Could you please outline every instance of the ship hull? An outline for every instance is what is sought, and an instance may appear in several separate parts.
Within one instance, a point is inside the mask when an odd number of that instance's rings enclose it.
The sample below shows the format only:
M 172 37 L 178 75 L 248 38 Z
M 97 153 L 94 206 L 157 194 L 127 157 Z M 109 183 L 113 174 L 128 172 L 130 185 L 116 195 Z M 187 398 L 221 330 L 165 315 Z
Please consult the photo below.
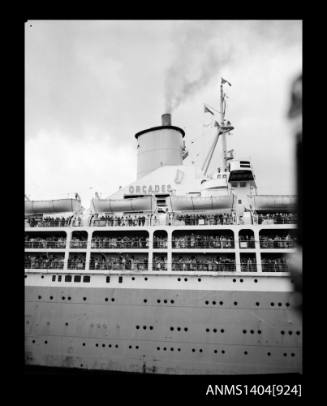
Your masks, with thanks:
M 105 275 L 92 275 L 91 286 L 78 286 L 55 282 L 49 283 L 51 276 L 29 275 L 25 289 L 25 332 L 26 364 L 53 367 L 81 368 L 85 369 L 168 374 L 213 374 L 218 375 L 249 374 L 302 373 L 302 334 L 301 319 L 293 307 L 294 297 L 288 279 L 284 276 L 271 278 L 246 276 L 242 278 L 230 276 L 196 276 L 184 275 L 179 277 L 151 275 L 125 276 L 122 282 L 117 275 L 110 275 L 110 283 L 104 283 Z

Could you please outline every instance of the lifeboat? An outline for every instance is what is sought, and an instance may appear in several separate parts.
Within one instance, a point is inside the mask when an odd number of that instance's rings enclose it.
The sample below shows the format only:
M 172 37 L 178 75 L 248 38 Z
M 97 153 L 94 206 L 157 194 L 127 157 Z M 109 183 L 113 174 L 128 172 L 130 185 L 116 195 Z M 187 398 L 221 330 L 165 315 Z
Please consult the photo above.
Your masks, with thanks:
M 141 211 L 152 211 L 153 201 L 152 196 L 145 196 L 145 197 L 122 199 L 92 199 L 91 206 L 94 212 L 110 212 Z
M 253 198 L 253 206 L 256 211 L 294 211 L 296 206 L 296 196 L 292 195 L 254 195 Z
M 28 215 L 36 214 L 53 213 L 75 212 L 81 209 L 81 201 L 77 199 L 67 198 L 69 199 L 45 200 L 25 200 L 25 214 Z
M 172 211 L 182 211 L 205 210 L 213 210 L 230 211 L 233 207 L 233 202 L 234 198 L 233 195 L 228 195 L 224 196 L 210 196 L 206 197 L 196 196 L 170 196 L 171 206 Z

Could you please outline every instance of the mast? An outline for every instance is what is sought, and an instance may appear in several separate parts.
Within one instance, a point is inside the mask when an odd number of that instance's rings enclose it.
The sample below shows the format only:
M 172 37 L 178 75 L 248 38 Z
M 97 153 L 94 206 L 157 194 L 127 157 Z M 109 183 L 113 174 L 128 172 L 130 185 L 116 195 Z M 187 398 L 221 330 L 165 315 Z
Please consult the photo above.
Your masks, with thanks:
M 226 133 L 230 132 L 233 128 L 229 122 L 225 126 L 225 110 L 226 104 L 225 99 L 225 95 L 223 91 L 223 84 L 227 83 L 231 86 L 230 82 L 221 77 L 220 90 L 220 123 L 216 119 L 215 124 L 217 127 L 217 133 L 212 145 L 209 150 L 208 154 L 206 157 L 202 167 L 203 174 L 206 176 L 213 154 L 219 139 L 219 136 L 222 135 L 222 140 L 223 170 L 226 171 L 228 158 L 227 153 L 226 137 Z M 215 115 L 212 111 L 211 114 Z
M 224 128 L 225 113 L 224 104 L 224 100 L 225 96 L 223 92 L 223 83 L 225 82 L 222 77 L 221 79 L 220 88 L 220 126 Z M 223 171 L 226 171 L 227 167 L 227 151 L 226 138 L 226 134 L 224 131 L 222 134 L 222 151 Z

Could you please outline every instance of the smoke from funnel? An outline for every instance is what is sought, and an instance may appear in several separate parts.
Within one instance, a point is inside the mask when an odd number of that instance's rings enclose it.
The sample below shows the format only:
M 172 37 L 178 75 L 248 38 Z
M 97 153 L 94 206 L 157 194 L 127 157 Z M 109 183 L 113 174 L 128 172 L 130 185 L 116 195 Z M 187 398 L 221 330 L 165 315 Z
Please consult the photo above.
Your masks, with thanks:
M 240 58 L 248 56 L 252 53 L 269 44 L 275 43 L 279 46 L 288 46 L 301 41 L 301 21 L 228 21 L 216 20 L 218 21 L 194 22 L 177 22 L 173 40 L 175 54 L 171 65 L 166 72 L 165 83 L 165 108 L 167 112 L 171 112 L 183 102 L 203 88 L 214 78 L 218 80 L 223 68 Z

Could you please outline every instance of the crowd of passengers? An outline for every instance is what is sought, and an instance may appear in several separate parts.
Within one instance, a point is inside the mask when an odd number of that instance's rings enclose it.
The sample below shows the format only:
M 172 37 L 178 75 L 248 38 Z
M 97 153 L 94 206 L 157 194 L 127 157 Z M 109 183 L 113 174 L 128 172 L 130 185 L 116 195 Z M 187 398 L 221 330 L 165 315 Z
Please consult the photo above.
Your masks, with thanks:
M 276 234 L 274 237 L 270 236 L 261 236 L 260 239 L 260 244 L 261 248 L 267 249 L 272 248 L 293 248 L 295 244 L 296 240 L 296 238 L 288 233 L 284 236 L 281 236 Z
M 221 255 L 207 256 L 195 255 L 191 256 L 183 255 L 173 256 L 172 267 L 172 271 L 235 271 L 235 260 L 227 256 Z
M 285 257 L 280 257 L 278 258 L 262 258 L 261 262 L 262 266 L 262 271 L 265 272 L 280 272 L 287 271 L 288 269 L 286 259 Z
M 222 235 L 218 236 L 198 234 L 196 233 L 192 233 L 190 234 L 184 235 L 173 238 L 172 243 L 172 248 L 225 248 L 229 249 L 234 247 L 234 242 L 233 237 Z
M 71 225 L 72 220 L 73 216 L 67 217 L 69 218 L 61 217 L 53 217 L 47 216 L 42 218 L 40 218 L 30 217 L 25 219 L 25 220 L 28 224 L 30 227 L 62 227 Z
M 70 254 L 68 261 L 68 268 L 71 269 L 85 269 L 86 258 L 85 254 Z
M 167 248 L 167 237 L 162 237 L 154 235 L 153 240 L 153 247 L 156 248 Z
M 255 248 L 255 240 L 254 235 L 240 235 L 239 240 L 241 249 L 242 248 Z
M 256 224 L 296 224 L 296 222 L 297 218 L 295 213 L 270 213 L 264 214 L 260 213 L 253 216 L 255 225 Z
M 159 271 L 166 270 L 167 270 L 167 256 L 164 255 L 160 256 L 159 255 L 155 255 L 153 259 L 153 270 Z
M 246 272 L 253 272 L 257 271 L 256 263 L 256 259 L 254 258 L 249 257 L 247 258 L 241 258 L 241 262 L 240 260 L 241 266 L 241 271 Z
M 73 248 L 86 248 L 87 244 L 87 237 L 79 237 L 73 236 L 70 242 L 70 247 Z
M 33 237 L 26 235 L 25 236 L 25 247 L 28 248 L 65 248 L 66 244 L 66 240 L 65 237 L 52 236 L 44 237 Z
M 64 256 L 61 256 L 53 254 L 41 254 L 36 255 L 30 254 L 25 256 L 25 268 L 32 269 L 63 269 L 64 265 Z
M 90 269 L 101 270 L 147 270 L 148 266 L 148 255 L 137 255 L 137 256 L 126 254 L 122 255 L 106 254 L 94 254 L 91 258 L 90 265 Z
M 120 248 L 149 248 L 149 238 L 135 237 L 126 237 L 128 236 L 120 237 L 104 237 L 96 236 L 92 238 L 92 248 L 113 248 L 111 249 Z
M 178 225 L 228 225 L 236 223 L 236 218 L 235 213 L 225 213 L 223 214 L 175 214 L 173 217 L 173 224 Z
M 134 214 L 124 215 L 104 215 L 98 216 L 98 214 L 94 214 L 90 220 L 90 224 L 93 224 L 95 226 L 116 226 L 120 227 L 127 226 L 145 226 L 151 225 L 151 214 L 141 215 Z

